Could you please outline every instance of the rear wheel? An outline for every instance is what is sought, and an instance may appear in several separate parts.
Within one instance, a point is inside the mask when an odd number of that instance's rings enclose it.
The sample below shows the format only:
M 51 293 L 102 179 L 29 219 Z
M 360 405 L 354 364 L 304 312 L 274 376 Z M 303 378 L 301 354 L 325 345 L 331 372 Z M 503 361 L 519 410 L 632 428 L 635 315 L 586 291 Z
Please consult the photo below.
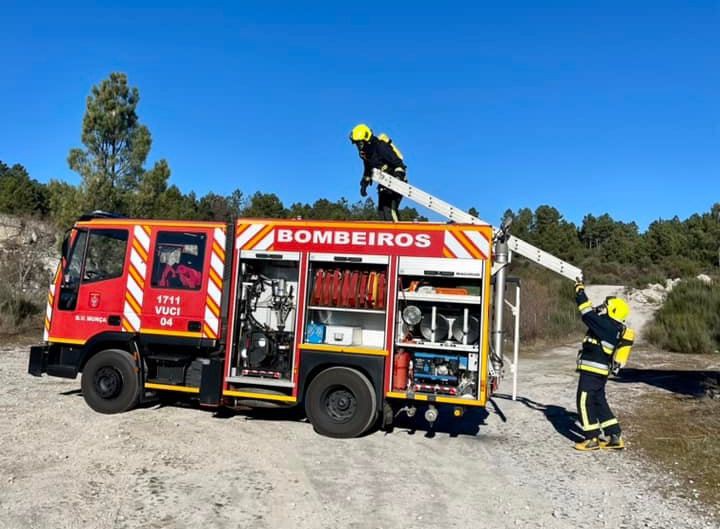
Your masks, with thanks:
M 83 396 L 87 404 L 94 410 L 101 413 L 111 414 L 124 412 L 134 407 L 139 400 L 141 388 L 134 360 L 128 352 L 117 349 L 108 349 L 95 354 L 87 363 L 84 368 L 81 381 L 81 385 Z
M 372 426 L 377 418 L 377 401 L 374 389 L 371 383 L 365 375 L 354 369 L 342 367 L 333 367 L 322 372 L 313 379 L 306 393 L 305 400 L 306 413 L 317 432 L 323 435 L 336 438 L 348 438 L 360 436 Z

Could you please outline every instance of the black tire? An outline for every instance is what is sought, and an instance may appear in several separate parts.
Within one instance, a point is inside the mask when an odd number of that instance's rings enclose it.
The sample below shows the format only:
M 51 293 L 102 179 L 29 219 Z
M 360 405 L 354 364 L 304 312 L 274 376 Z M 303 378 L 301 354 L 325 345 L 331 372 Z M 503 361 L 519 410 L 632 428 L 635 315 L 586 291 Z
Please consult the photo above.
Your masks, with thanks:
M 141 391 L 140 382 L 134 359 L 128 352 L 117 349 L 109 349 L 98 352 L 88 361 L 83 370 L 81 382 L 82 394 L 87 404 L 94 410 L 101 413 L 112 414 L 124 412 L 131 409 L 137 405 Z
M 377 418 L 377 398 L 372 384 L 365 375 L 354 369 L 343 367 L 333 367 L 322 372 L 313 379 L 305 395 L 305 405 L 306 413 L 316 432 L 322 435 L 335 438 L 351 438 L 360 436 L 374 424 Z

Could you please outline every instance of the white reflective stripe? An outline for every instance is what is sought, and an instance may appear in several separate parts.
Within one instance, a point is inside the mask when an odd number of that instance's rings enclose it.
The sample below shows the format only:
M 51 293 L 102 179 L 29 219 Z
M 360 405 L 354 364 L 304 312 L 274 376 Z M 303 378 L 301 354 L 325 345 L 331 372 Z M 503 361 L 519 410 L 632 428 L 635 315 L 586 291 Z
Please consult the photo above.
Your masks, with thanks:
M 581 309 L 580 310 L 581 314 L 583 315 L 589 312 L 591 312 L 592 308 L 593 307 L 587 307 L 589 308 Z
M 584 365 L 589 367 L 593 367 L 604 370 L 609 370 L 609 366 L 607 364 L 603 364 L 598 362 L 591 361 L 583 359 L 580 359 L 578 362 L 579 365 Z
M 613 419 L 610 419 L 601 423 L 600 426 L 602 428 L 606 428 L 606 427 L 618 424 L 618 420 L 615 418 L 611 418 Z
M 132 248 L 130 256 L 131 262 L 139 273 L 144 280 L 146 276 L 146 265 L 134 248 Z
M 150 238 L 141 226 L 135 225 L 133 232 L 135 237 L 140 243 L 143 248 L 147 251 L 149 251 L 150 242 Z
M 449 231 L 445 231 L 444 243 L 451 251 L 455 255 L 459 258 L 470 258 L 472 257 L 469 253 L 457 240 Z
M 128 275 L 127 289 L 131 293 L 135 300 L 139 305 L 142 309 L 143 299 L 143 293 L 135 281 L 132 276 Z
M 237 237 L 236 244 L 237 247 L 240 248 L 257 234 L 265 225 L 259 224 L 253 224 Z
M 130 324 L 132 326 L 133 330 L 138 331 L 140 327 L 140 320 L 138 315 L 134 311 L 127 301 L 125 301 L 125 305 L 123 314 L 126 319 Z
M 46 307 L 46 316 L 50 322 L 50 320 L 52 315 L 52 308 L 50 304 L 48 303 Z
M 274 242 L 275 238 L 275 230 L 273 229 L 258 243 L 254 247 L 255 250 L 265 250 L 269 248 Z
M 214 232 L 214 236 L 215 240 L 220 246 L 223 250 L 225 250 L 226 242 L 226 238 L 224 230 L 220 228 L 215 228 Z
M 601 341 L 601 344 L 605 353 L 611 354 L 614 350 L 614 345 L 609 342 L 605 341 Z
M 216 334 L 218 330 L 218 320 L 216 316 L 212 313 L 208 306 L 205 310 L 205 322 Z
M 219 257 L 213 252 L 211 256 L 211 266 L 213 270 L 217 273 L 218 277 L 222 280 L 223 276 L 224 267 L 223 263 Z
M 215 303 L 219 308 L 221 304 L 221 293 L 219 289 L 215 285 L 211 280 L 208 284 L 208 294 Z
M 48 332 L 46 328 L 44 328 L 43 333 L 43 341 L 47 341 L 46 342 L 49 340 L 49 336 Z
M 490 244 L 488 240 L 476 231 L 462 231 L 470 240 L 486 257 L 490 255 Z

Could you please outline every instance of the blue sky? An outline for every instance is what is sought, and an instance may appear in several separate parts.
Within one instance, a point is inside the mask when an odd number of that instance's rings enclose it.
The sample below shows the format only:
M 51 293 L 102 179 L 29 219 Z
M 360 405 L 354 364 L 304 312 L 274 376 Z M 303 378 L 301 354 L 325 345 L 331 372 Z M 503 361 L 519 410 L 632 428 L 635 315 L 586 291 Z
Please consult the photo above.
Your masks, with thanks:
M 388 131 L 404 153 L 411 183 L 460 207 L 476 206 L 484 219 L 496 224 L 505 209 L 551 204 L 577 224 L 586 213 L 609 213 L 618 220 L 637 221 L 643 230 L 652 220 L 707 211 L 720 197 L 720 9 L 717 2 L 594 2 L 501 3 L 419 2 L 227 2 L 170 9 L 156 3 L 126 3 L 124 7 L 88 5 L 61 8 L 4 4 L 0 14 L 0 161 L 25 164 L 32 176 L 44 182 L 52 178 L 79 182 L 65 162 L 69 148 L 80 145 L 81 122 L 88 90 L 113 71 L 124 71 L 142 95 L 138 113 L 153 135 L 152 160 L 167 158 L 172 170 L 171 181 L 185 191 L 227 193 L 238 187 L 248 195 L 258 190 L 277 193 L 286 204 L 344 197 L 357 201 L 361 164 L 346 135 L 354 124 L 367 121 L 377 132 Z

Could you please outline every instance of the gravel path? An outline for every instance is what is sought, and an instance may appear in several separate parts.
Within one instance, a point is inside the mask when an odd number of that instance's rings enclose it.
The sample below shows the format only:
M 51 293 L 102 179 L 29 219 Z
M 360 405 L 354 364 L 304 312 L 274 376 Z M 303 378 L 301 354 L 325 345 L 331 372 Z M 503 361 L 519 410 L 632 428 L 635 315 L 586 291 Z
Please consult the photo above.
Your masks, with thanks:
M 574 346 L 523 358 L 520 376 L 520 402 L 497 396 L 488 416 L 465 417 L 461 425 L 433 435 L 399 426 L 390 434 L 379 432 L 355 440 L 334 440 L 318 436 L 307 423 L 274 413 L 218 418 L 208 411 L 178 406 L 145 408 L 112 417 L 91 412 L 79 394 L 79 381 L 26 376 L 26 349 L 0 344 L 0 411 L 3 425 L 0 436 L 0 528 L 70 529 L 173 528 L 357 528 L 498 527 L 545 528 L 605 527 L 700 528 L 720 527 L 720 522 L 696 514 L 703 508 L 692 500 L 661 496 L 665 478 L 651 472 L 632 448 L 632 428 L 627 429 L 630 450 L 623 453 L 576 453 L 567 435 L 572 423 L 564 411 L 574 407 Z M 621 391 L 610 387 L 610 401 Z

